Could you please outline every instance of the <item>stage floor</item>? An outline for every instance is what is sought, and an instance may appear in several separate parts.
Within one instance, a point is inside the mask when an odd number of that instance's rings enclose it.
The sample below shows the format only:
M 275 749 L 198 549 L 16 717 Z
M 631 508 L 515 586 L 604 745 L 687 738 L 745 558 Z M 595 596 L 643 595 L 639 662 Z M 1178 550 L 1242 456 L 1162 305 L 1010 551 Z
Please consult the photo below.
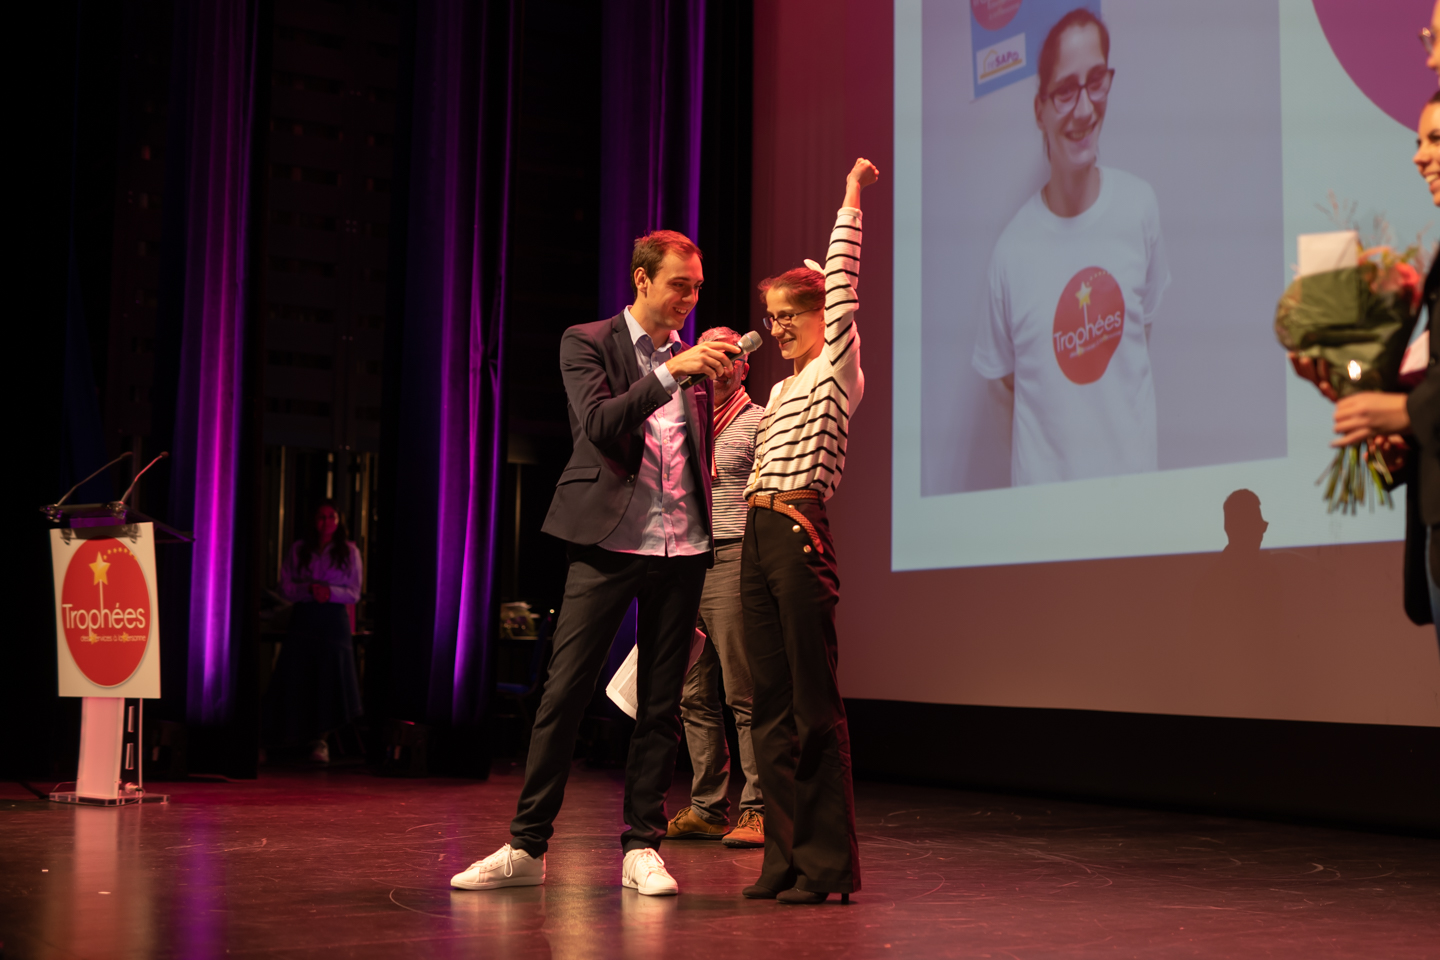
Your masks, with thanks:
M 638 958 L 965 957 L 1017 958 L 1138 957 L 1416 958 L 1440 956 L 1440 841 L 916 787 L 857 783 L 864 888 L 848 906 L 790 907 L 738 895 L 758 873 L 760 851 L 730 850 L 712 842 L 671 842 L 661 852 L 682 890 L 677 898 L 646 898 L 620 887 L 621 773 L 576 767 L 549 857 L 546 886 L 476 893 L 449 890 L 448 877 L 503 843 L 520 784 L 518 771 L 507 766 L 488 782 L 382 779 L 354 769 L 267 771 L 258 781 L 167 783 L 171 805 L 106 809 L 50 804 L 8 783 L 0 797 L 0 933 L 5 958 L 408 957 Z M 671 793 L 672 811 L 687 799 L 683 785 Z

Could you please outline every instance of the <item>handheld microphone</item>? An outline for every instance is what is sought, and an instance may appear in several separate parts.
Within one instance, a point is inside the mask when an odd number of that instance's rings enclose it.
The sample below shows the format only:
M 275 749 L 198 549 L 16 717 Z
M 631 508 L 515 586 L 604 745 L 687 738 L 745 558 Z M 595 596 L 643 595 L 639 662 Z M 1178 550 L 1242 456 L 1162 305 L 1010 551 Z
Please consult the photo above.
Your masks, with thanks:
M 736 345 L 740 347 L 740 354 L 731 356 L 732 362 L 745 358 L 761 346 L 763 342 L 762 336 L 756 331 L 752 331 L 746 333 Z M 709 378 L 704 374 L 695 374 L 679 382 L 679 388 L 684 389 L 695 386 Z

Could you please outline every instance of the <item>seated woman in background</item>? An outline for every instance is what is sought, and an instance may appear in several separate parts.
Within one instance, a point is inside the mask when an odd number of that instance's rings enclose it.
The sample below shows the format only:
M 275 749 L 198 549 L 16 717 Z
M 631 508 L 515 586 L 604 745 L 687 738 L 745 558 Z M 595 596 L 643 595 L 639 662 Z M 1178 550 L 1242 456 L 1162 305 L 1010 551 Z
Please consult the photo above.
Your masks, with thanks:
M 277 745 L 309 744 L 311 761 L 324 764 L 330 761 L 326 735 L 361 715 L 361 700 L 353 649 L 351 625 L 346 605 L 358 602 L 362 578 L 360 552 L 348 537 L 345 522 L 332 501 L 325 501 L 316 510 L 312 527 L 292 546 L 281 571 L 281 594 L 293 604 L 288 630 L 267 696 L 267 740 Z

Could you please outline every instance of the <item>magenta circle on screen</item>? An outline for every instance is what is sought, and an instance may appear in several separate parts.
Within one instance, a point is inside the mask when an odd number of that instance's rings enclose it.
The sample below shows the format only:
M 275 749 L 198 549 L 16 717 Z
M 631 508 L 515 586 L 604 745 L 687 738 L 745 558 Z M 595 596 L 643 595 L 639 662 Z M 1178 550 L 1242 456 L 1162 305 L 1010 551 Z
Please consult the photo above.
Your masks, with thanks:
M 972 13 L 977 23 L 986 30 L 995 31 L 1002 29 L 1012 21 L 1018 12 L 1022 0 L 971 0 Z
M 1331 49 L 1349 77 L 1370 100 L 1388 115 L 1409 129 L 1415 129 L 1424 104 L 1437 88 L 1435 74 L 1425 66 L 1426 55 L 1419 38 L 1419 30 L 1429 24 L 1431 5 L 1425 0 L 1378 2 L 1374 0 L 1313 0 L 1317 15 Z

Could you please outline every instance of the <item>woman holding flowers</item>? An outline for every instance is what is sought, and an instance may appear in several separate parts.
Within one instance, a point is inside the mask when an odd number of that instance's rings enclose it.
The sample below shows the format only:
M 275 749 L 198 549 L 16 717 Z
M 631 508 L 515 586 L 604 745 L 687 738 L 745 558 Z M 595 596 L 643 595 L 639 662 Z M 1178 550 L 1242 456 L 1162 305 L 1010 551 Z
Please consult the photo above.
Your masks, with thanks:
M 1434 623 L 1440 641 L 1440 360 L 1437 356 L 1436 313 L 1440 305 L 1440 251 L 1436 253 L 1425 281 L 1421 301 L 1427 313 L 1426 355 L 1420 354 L 1411 391 L 1360 391 L 1337 400 L 1334 416 L 1335 448 L 1365 442 L 1381 449 L 1392 464 L 1406 463 L 1401 476 L 1409 481 L 1404 579 L 1406 612 L 1416 624 Z M 1436 93 L 1423 108 L 1417 132 L 1417 149 L 1413 160 L 1435 203 L 1440 208 L 1440 93 Z M 1326 361 L 1291 354 L 1298 374 L 1312 381 L 1330 400 L 1338 399 Z M 1440 33 L 1440 2 L 1436 3 L 1431 26 L 1420 34 L 1429 55 L 1428 65 L 1440 72 L 1435 40 Z M 1411 366 L 1408 354 L 1401 375 Z
M 1011 473 L 1013 486 L 1153 471 L 1159 468 L 1155 394 L 1148 348 L 1149 328 L 1170 278 L 1153 188 L 1135 175 L 1098 165 L 1099 144 L 1115 70 L 1108 65 L 1110 38 L 1105 24 L 1092 11 L 1080 7 L 1065 14 L 1048 33 L 1038 57 L 1038 89 L 1032 105 L 1051 169 L 1048 182 L 1022 206 L 997 240 L 989 270 L 990 322 L 982 328 L 971 362 L 983 377 L 1000 381 L 1013 396 Z

